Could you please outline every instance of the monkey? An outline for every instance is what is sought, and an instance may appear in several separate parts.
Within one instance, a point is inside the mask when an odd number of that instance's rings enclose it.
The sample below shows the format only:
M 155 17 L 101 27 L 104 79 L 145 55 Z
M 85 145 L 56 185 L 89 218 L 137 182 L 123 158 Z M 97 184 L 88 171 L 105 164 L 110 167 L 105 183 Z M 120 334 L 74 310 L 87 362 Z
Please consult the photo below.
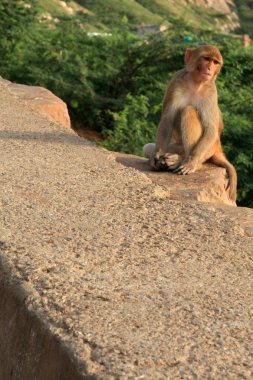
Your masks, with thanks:
M 164 96 L 160 121 L 157 129 L 156 142 L 147 144 L 143 147 L 144 156 L 149 159 L 151 167 L 156 170 L 163 170 L 172 171 L 178 174 L 185 175 L 192 173 L 199 169 L 204 162 L 208 161 L 225 168 L 228 174 L 229 180 L 227 190 L 229 187 L 229 197 L 232 201 L 236 201 L 237 176 L 236 171 L 232 164 L 226 158 L 222 148 L 220 138 L 223 128 L 223 121 L 221 112 L 218 105 L 218 96 L 215 81 L 223 65 L 223 59 L 221 53 L 215 46 L 208 44 L 204 44 L 194 48 L 187 48 L 185 52 L 185 61 L 186 67 L 176 73 L 169 82 L 166 90 Z

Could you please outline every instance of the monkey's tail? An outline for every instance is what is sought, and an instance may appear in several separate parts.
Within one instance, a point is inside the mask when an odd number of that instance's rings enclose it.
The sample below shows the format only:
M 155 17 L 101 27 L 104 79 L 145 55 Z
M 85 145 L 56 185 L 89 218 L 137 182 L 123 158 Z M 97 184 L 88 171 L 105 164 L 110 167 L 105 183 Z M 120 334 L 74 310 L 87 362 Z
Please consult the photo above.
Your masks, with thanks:
M 224 154 L 222 152 L 220 153 L 216 153 L 211 157 L 210 161 L 218 166 L 224 167 L 225 168 L 227 172 L 229 177 L 229 181 L 226 190 L 229 188 L 229 197 L 232 201 L 236 201 L 237 181 L 237 174 L 235 169 L 232 164 L 228 161 Z

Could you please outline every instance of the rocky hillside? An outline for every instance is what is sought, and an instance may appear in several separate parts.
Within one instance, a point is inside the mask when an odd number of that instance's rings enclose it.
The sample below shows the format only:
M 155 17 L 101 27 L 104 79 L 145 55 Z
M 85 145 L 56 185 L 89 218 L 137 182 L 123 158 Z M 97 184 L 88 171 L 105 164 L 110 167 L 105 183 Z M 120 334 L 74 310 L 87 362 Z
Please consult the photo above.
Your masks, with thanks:
M 90 31 L 105 31 L 121 24 L 123 18 L 127 19 L 130 27 L 135 29 L 141 26 L 146 27 L 152 25 L 160 26 L 163 25 L 167 27 L 172 26 L 188 26 L 196 28 L 213 29 L 217 29 L 223 32 L 233 31 L 239 28 L 240 24 L 237 7 L 233 0 L 150 0 L 110 0 L 106 1 L 100 0 L 92 1 L 88 0 L 68 1 L 55 0 L 49 1 L 38 0 L 40 8 L 40 21 L 46 23 L 54 24 L 60 21 L 62 17 L 70 16 L 77 17 L 82 27 Z
M 230 0 L 183 0 L 181 1 L 187 5 L 187 4 L 191 4 L 200 6 L 204 6 L 212 8 L 223 13 L 231 13 L 231 9 L 235 8 L 235 6 L 234 1 Z

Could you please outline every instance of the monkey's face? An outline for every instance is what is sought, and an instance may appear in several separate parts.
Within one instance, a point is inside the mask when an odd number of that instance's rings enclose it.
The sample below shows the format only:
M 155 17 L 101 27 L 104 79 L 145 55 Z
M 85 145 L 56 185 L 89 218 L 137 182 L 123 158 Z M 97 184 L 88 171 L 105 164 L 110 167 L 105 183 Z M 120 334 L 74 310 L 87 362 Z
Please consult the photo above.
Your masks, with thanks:
M 200 56 L 198 60 L 197 69 L 200 81 L 205 82 L 206 82 L 212 79 L 217 75 L 220 70 L 220 63 L 215 57 L 205 56 Z
M 191 72 L 197 82 L 207 82 L 212 79 L 215 80 L 217 76 L 221 69 L 223 62 L 222 57 L 218 49 L 211 45 L 204 45 L 194 49 L 186 49 L 185 60 L 187 67 L 188 71 Z

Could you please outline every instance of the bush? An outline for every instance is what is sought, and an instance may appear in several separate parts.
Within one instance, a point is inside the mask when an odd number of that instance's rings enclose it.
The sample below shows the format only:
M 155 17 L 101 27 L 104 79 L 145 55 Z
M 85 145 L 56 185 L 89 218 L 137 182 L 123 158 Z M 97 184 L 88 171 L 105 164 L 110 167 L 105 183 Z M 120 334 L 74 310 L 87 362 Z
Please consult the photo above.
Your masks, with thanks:
M 118 113 L 112 113 L 114 124 L 114 130 L 113 132 L 107 129 L 103 129 L 103 136 L 105 140 L 102 144 L 106 149 L 139 155 L 142 155 L 142 146 L 148 141 L 154 141 L 154 137 L 155 125 L 148 120 L 149 107 L 148 98 L 143 95 L 134 97 L 129 93 L 126 98 L 126 102 L 122 111 Z

